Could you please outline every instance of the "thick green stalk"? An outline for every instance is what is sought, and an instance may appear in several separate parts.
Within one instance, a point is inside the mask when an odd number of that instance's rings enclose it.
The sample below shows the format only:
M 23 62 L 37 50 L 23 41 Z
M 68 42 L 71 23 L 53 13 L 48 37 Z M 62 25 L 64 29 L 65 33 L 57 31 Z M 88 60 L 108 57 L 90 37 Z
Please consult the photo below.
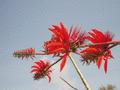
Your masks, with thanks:
M 72 57 L 70 53 L 69 56 L 69 57 L 73 65 L 79 76 L 86 89 L 87 90 L 91 90 L 90 86 L 88 84 L 85 78 L 82 74 L 82 73 L 78 67 L 75 61 Z

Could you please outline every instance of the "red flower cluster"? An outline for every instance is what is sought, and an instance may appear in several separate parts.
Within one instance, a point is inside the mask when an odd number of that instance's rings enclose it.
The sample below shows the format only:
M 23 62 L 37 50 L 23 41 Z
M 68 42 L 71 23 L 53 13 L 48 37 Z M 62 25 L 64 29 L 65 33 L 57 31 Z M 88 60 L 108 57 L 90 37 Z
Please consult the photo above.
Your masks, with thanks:
M 108 59 L 112 58 L 111 51 L 108 49 L 110 49 L 110 45 L 106 44 L 107 45 L 103 45 L 91 46 L 82 51 L 81 50 L 81 55 L 83 59 L 83 61 L 84 61 L 89 64 L 92 62 L 96 62 L 96 63 L 98 67 L 99 69 L 101 65 L 103 60 L 104 60 L 105 64 L 104 62 L 104 69 L 106 74 L 107 70 Z M 95 29 L 93 29 L 92 32 L 89 32 L 90 35 L 86 38 L 88 40 L 94 44 L 99 43 L 104 43 L 112 41 L 113 35 L 112 34 L 108 32 L 104 33 L 99 30 Z
M 14 57 L 23 58 L 21 59 L 25 58 L 29 58 L 29 57 L 33 59 L 34 57 L 35 59 L 35 53 L 36 53 L 35 49 L 31 48 L 26 48 L 28 49 L 19 50 L 14 52 L 13 55 Z
M 68 27 L 67 29 L 61 22 L 60 25 L 52 25 L 52 28 L 49 28 L 50 32 L 52 32 L 52 38 L 44 43 L 44 49 L 43 53 L 36 53 L 35 49 L 31 48 L 16 51 L 13 55 L 16 57 L 21 58 L 29 58 L 29 57 L 33 59 L 35 56 L 36 55 L 53 55 L 54 57 L 58 57 L 59 59 L 58 61 L 62 60 L 60 64 L 60 70 L 61 72 L 66 64 L 67 59 L 70 53 L 70 52 L 79 54 L 82 58 L 82 61 L 85 63 L 89 64 L 92 62 L 96 63 L 99 69 L 101 65 L 104 60 L 104 70 L 106 74 L 107 70 L 108 60 L 113 57 L 112 56 L 110 49 L 111 48 L 111 44 L 101 44 L 99 43 L 107 43 L 112 41 L 113 35 L 109 32 L 101 32 L 101 30 L 96 29 L 92 29 L 92 31 L 88 33 L 90 35 L 87 35 L 79 29 L 81 28 L 74 27 L 76 28 L 71 27 L 69 31 Z M 51 74 L 52 72 L 50 63 L 42 60 L 39 61 L 34 63 L 37 65 L 32 66 L 32 69 L 34 69 L 30 72 L 34 72 L 34 79 L 37 80 L 46 76 L 48 77 L 50 83 L 51 79 Z M 84 49 L 80 52 L 79 49 L 83 47 L 80 47 L 85 45 L 83 45 L 85 41 L 86 40 L 90 41 L 93 45 L 90 46 Z M 98 44 L 100 45 L 96 45 L 94 44 Z
M 50 67 L 49 69 L 50 63 L 42 60 L 38 60 L 40 61 L 34 63 L 37 64 L 31 67 L 34 69 L 30 72 L 34 72 L 35 74 L 34 75 L 34 79 L 37 80 L 46 76 L 48 77 L 50 83 L 51 79 L 51 75 L 52 71 Z
M 85 34 L 78 29 L 77 27 L 73 29 L 73 28 L 70 29 L 70 33 L 68 30 L 61 22 L 60 25 L 60 26 L 53 25 L 52 24 L 53 28 L 49 28 L 49 30 L 53 33 L 52 36 L 51 40 L 48 41 L 44 43 L 44 47 L 45 51 L 44 51 L 46 55 L 53 54 L 54 56 L 58 56 L 58 57 L 62 58 L 62 61 L 60 65 L 60 70 L 61 72 L 64 67 L 66 63 L 67 58 L 70 52 L 76 52 L 78 47 L 79 47 L 79 45 L 83 44 L 85 39 Z

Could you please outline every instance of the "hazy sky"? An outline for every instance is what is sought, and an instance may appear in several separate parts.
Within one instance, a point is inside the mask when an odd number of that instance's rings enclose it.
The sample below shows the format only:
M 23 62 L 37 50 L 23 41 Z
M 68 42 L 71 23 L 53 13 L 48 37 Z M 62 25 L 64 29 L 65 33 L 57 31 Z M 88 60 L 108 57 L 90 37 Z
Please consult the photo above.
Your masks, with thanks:
M 66 80 L 70 82 L 73 85 L 80 90 L 85 90 L 84 87 L 75 71 L 70 61 L 68 60 L 63 72 L 59 73 L 59 64 L 55 65 L 54 67 L 51 84 L 50 82 L 49 84 L 47 79 L 42 79 L 38 81 L 34 81 L 30 72 L 31 71 L 31 67 L 33 64 L 34 60 L 24 60 L 18 59 L 13 57 L 12 54 L 15 50 L 32 47 L 38 49 L 36 50 L 40 50 L 42 49 L 42 45 L 46 39 L 47 40 L 51 36 L 49 30 L 48 32 L 48 27 L 49 27 L 53 24 L 57 24 L 61 21 L 67 26 L 69 27 L 73 25 L 82 27 L 82 29 L 86 31 L 90 31 L 90 29 L 95 27 L 100 28 L 104 31 L 108 31 L 108 30 L 115 34 L 114 40 L 115 39 L 120 41 L 120 0 L 0 0 L 0 90 L 73 90 L 58 78 L 61 76 Z M 120 50 L 119 46 L 118 46 L 113 49 L 112 48 L 114 58 L 109 61 L 108 69 L 108 73 L 104 74 L 103 67 L 99 70 L 95 64 L 91 64 L 90 66 L 83 66 L 79 58 L 75 56 L 76 61 L 77 61 L 80 68 L 86 78 L 92 89 L 93 90 L 97 90 L 100 86 L 104 85 L 111 84 L 115 85 L 117 88 L 117 90 L 120 90 L 120 53 L 119 55 Z M 40 56 L 36 60 L 43 59 L 51 59 L 53 58 Z

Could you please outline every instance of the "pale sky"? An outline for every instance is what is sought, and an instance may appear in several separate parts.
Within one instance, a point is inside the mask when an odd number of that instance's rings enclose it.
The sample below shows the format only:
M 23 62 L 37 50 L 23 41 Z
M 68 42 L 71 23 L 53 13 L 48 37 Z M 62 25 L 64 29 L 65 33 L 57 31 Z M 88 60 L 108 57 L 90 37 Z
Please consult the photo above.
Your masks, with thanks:
M 73 67 L 69 59 L 67 62 L 67 64 L 64 69 L 60 74 L 59 69 L 59 64 L 58 64 L 53 67 L 53 71 L 52 80 L 49 84 L 47 79 L 42 79 L 38 81 L 34 81 L 30 72 L 31 71 L 31 67 L 35 61 L 39 60 L 40 59 L 47 59 L 52 61 L 50 57 L 48 56 L 40 56 L 35 59 L 37 60 L 23 60 L 16 58 L 12 57 L 12 53 L 16 50 L 32 47 L 37 49 L 38 51 L 43 49 L 42 48 L 43 43 L 51 37 L 51 35 L 48 29 L 52 24 L 58 24 L 61 20 L 67 27 L 71 27 L 72 25 L 77 26 L 81 26 L 82 30 L 89 31 L 93 28 L 100 28 L 104 31 L 110 31 L 115 34 L 114 40 L 120 40 L 120 0 L 0 0 L 0 90 L 73 90 L 67 85 L 62 81 L 60 80 L 59 76 L 62 76 L 64 79 L 68 81 L 74 86 L 80 90 L 85 90 L 83 85 Z M 104 73 L 103 68 L 103 66 L 99 71 L 95 64 L 91 64 L 90 66 L 82 65 L 79 58 L 75 56 L 74 57 L 76 60 L 82 72 L 86 78 L 92 89 L 93 90 L 98 90 L 99 87 L 103 85 L 112 84 L 116 86 L 118 90 L 120 90 L 120 56 L 119 51 L 120 53 L 120 47 L 118 46 L 112 49 L 114 58 L 109 61 L 108 70 L 107 74 Z M 53 61 L 55 60 L 54 58 Z

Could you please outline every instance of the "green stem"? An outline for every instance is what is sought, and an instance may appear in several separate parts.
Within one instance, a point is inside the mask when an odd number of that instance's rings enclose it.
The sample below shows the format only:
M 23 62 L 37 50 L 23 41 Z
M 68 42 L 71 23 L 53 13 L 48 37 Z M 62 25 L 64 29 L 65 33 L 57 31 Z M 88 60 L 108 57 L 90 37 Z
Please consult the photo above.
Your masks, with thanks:
M 84 85 L 86 89 L 87 90 L 91 90 L 91 89 L 86 80 L 82 74 L 82 73 L 78 67 L 75 61 L 72 57 L 70 53 L 69 56 L 69 57 L 73 65 L 79 76 L 82 81 L 82 82 Z

